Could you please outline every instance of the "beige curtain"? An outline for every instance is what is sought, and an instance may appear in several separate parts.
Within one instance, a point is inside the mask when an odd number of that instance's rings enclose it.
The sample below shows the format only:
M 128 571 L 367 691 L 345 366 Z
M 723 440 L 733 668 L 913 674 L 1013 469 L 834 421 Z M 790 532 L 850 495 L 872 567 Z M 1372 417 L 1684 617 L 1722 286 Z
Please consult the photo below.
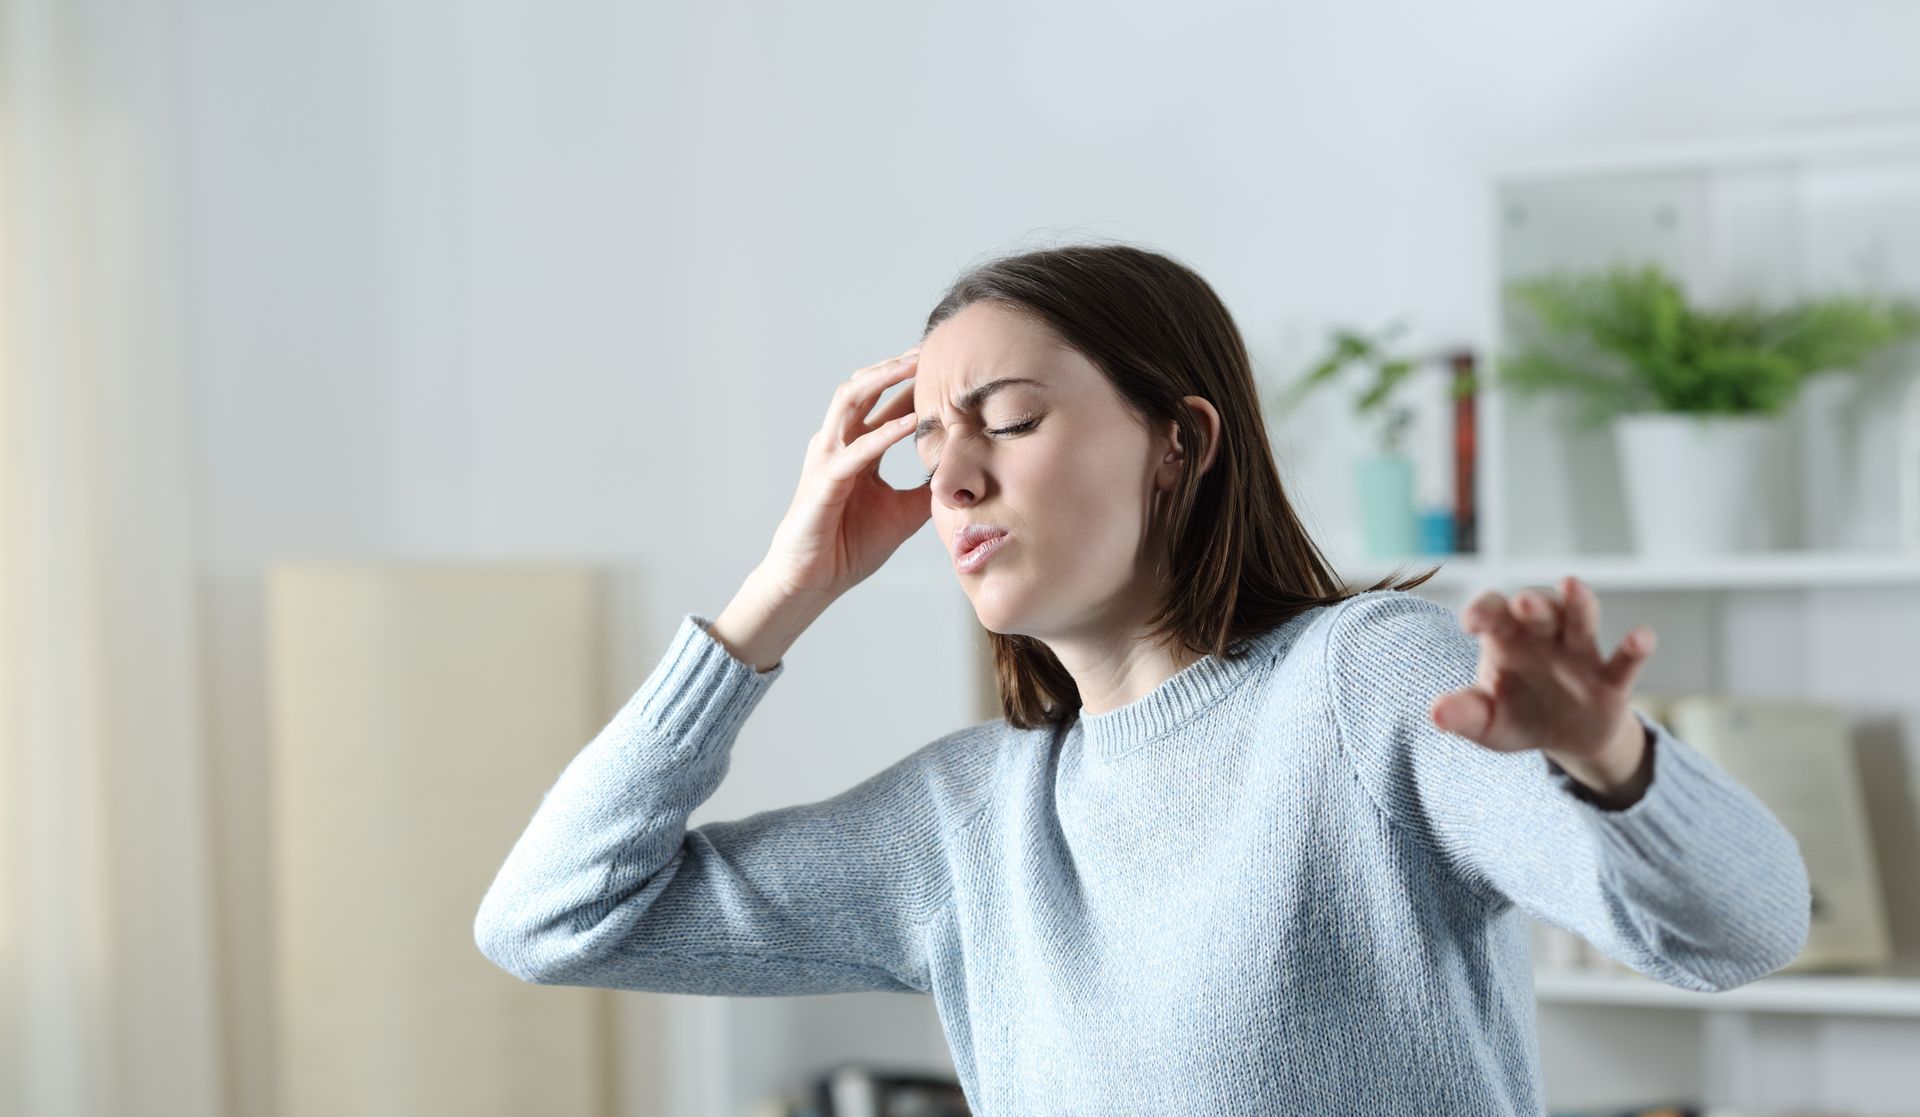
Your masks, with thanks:
M 177 13 L 164 5 L 104 0 L 0 0 L 0 1113 L 52 1117 L 218 1114 L 221 1110 L 207 791 L 199 706 L 180 227 Z

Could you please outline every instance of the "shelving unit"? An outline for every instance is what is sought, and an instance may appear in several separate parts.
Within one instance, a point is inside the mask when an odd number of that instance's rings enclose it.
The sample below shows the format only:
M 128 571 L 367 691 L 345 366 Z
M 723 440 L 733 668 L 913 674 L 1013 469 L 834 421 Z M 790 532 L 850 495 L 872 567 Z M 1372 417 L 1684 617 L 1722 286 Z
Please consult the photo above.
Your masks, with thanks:
M 1920 553 L 1898 548 L 1889 401 L 1920 367 L 1920 345 L 1893 354 L 1894 374 L 1862 388 L 1849 414 L 1851 462 L 1797 460 L 1780 509 L 1801 547 L 1694 559 L 1636 554 L 1609 432 L 1578 429 L 1568 401 L 1512 398 L 1490 383 L 1477 400 L 1481 553 L 1383 559 L 1328 555 L 1353 587 L 1441 566 L 1416 592 L 1457 608 L 1478 591 L 1556 586 L 1564 575 L 1578 576 L 1602 598 L 1601 647 L 1611 649 L 1634 624 L 1651 624 L 1661 639 L 1641 681 L 1643 691 L 1705 691 L 1829 700 L 1858 712 L 1854 730 L 1896 959 L 1882 974 L 1778 973 L 1724 993 L 1693 993 L 1635 974 L 1605 970 L 1539 971 L 1536 1000 L 1549 1106 L 1558 1110 L 1640 1104 L 1684 1097 L 1750 1111 L 1915 1112 L 1920 1101 L 1920 841 L 1920 658 L 1909 641 L 1920 620 Z M 1619 260 L 1660 262 L 1697 296 L 1785 299 L 1841 287 L 1920 297 L 1920 119 L 1907 124 L 1775 134 L 1562 155 L 1507 164 L 1489 174 L 1500 283 L 1550 270 L 1601 268 Z M 1815 463 L 1823 476 L 1851 478 L 1839 518 L 1813 506 Z M 1506 344 L 1511 335 L 1498 301 L 1483 335 Z M 1800 437 L 1811 415 L 1787 415 L 1796 453 L 1816 445 Z
M 1727 556 L 1701 561 L 1637 558 L 1630 555 L 1567 555 L 1555 558 L 1527 557 L 1503 561 L 1464 555 L 1420 556 L 1409 564 L 1422 569 L 1437 562 L 1443 567 L 1425 586 L 1472 591 L 1484 587 L 1557 586 L 1560 578 L 1571 573 L 1596 590 L 1692 592 L 1696 591 L 1920 588 L 1920 553 L 1810 550 Z M 1367 560 L 1340 566 L 1350 583 L 1371 584 L 1391 572 L 1395 564 Z
M 1544 970 L 1535 972 L 1535 997 L 1540 1004 L 1629 1006 L 1727 1012 L 1885 1017 L 1920 1022 L 1920 975 L 1829 976 L 1773 975 L 1721 993 L 1702 993 L 1678 988 L 1637 974 L 1619 975 L 1578 971 L 1559 973 Z

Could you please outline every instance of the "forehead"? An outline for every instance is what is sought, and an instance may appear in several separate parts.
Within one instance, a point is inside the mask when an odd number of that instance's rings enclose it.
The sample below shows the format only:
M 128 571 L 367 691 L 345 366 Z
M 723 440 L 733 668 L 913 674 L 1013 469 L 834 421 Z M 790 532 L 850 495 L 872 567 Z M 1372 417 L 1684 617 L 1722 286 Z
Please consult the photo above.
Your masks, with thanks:
M 943 407 L 961 408 L 965 394 L 989 382 L 1003 378 L 1032 380 L 1036 384 L 1015 384 L 1004 390 L 1061 387 L 1069 366 L 1061 359 L 1072 352 L 1053 332 L 1032 317 L 984 301 L 971 304 L 944 321 L 924 339 L 912 383 L 916 410 L 927 414 Z

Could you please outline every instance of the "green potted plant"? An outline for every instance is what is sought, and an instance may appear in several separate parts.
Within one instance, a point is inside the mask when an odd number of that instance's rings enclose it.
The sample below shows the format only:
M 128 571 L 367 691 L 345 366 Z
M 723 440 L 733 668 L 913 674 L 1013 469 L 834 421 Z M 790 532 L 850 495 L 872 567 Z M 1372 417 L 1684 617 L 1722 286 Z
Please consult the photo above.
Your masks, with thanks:
M 1780 532 L 1774 495 L 1787 410 L 1814 378 L 1837 383 L 1841 371 L 1858 372 L 1882 349 L 1920 334 L 1920 310 L 1909 302 L 1845 294 L 1769 308 L 1750 303 L 1715 310 L 1692 304 L 1672 277 L 1656 265 L 1621 265 L 1602 272 L 1548 275 L 1509 283 L 1508 294 L 1535 319 L 1534 338 L 1501 359 L 1498 379 L 1519 393 L 1569 392 L 1583 403 L 1576 422 L 1584 430 L 1610 422 L 1638 548 L 1643 552 L 1700 554 L 1777 546 Z
M 1433 359 L 1389 350 L 1405 329 L 1404 321 L 1396 321 L 1373 333 L 1345 327 L 1332 328 L 1326 350 L 1305 372 L 1280 391 L 1268 394 L 1265 404 L 1277 414 L 1288 414 L 1305 396 L 1339 378 L 1349 367 L 1372 370 L 1365 386 L 1354 400 L 1355 415 L 1373 430 L 1376 450 L 1355 462 L 1355 492 L 1361 510 L 1364 541 L 1369 558 L 1398 558 L 1420 552 L 1420 516 L 1416 501 L 1415 463 L 1404 444 L 1415 410 L 1401 396 L 1408 377 Z M 1471 381 L 1454 382 L 1454 396 L 1473 390 Z

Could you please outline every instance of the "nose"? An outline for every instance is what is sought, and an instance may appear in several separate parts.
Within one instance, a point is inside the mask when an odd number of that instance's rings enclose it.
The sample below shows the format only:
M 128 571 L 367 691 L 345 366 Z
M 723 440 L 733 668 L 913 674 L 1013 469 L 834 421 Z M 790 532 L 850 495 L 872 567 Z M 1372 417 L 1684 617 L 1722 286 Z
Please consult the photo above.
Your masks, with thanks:
M 957 447 L 949 446 L 933 475 L 932 487 L 935 498 L 952 507 L 968 507 L 982 499 L 985 481 L 984 472 L 977 464 L 970 463 L 964 453 L 956 453 Z

